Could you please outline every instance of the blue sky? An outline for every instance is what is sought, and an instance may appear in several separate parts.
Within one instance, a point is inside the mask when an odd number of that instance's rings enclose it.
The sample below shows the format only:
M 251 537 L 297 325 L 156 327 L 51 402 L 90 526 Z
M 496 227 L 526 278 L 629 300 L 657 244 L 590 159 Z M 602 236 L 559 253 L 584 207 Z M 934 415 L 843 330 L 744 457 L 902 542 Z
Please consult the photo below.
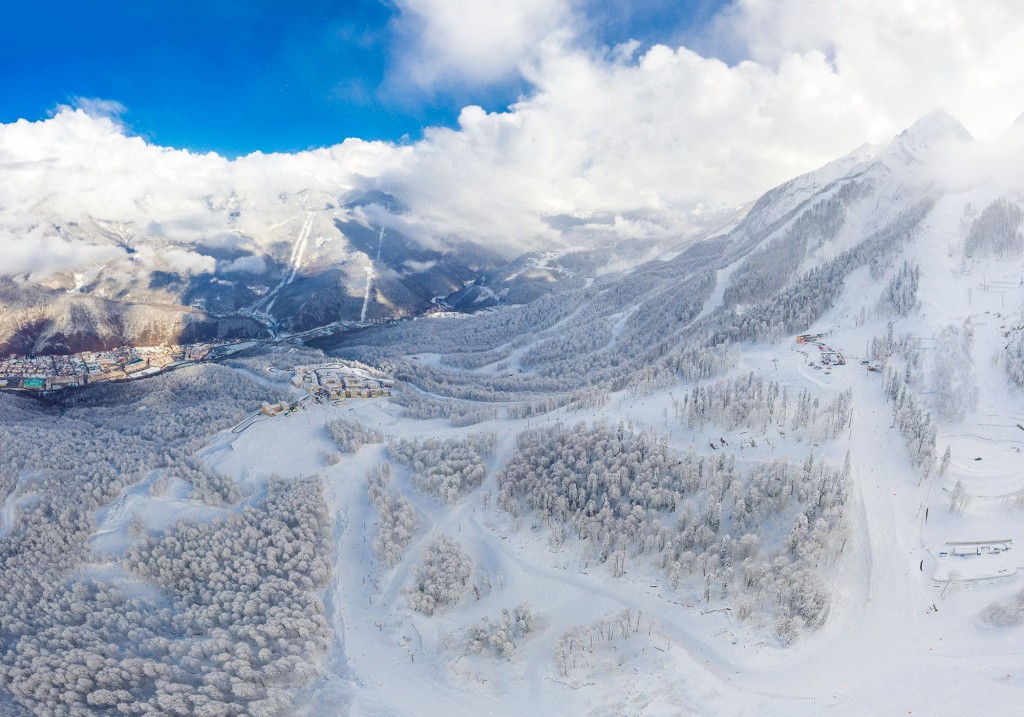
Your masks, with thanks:
M 403 74 L 415 60 L 406 52 L 416 30 L 400 0 L 292 0 L 178 0 L 174 2 L 109 0 L 10 3 L 0 30 L 0 122 L 44 119 L 60 104 L 74 104 L 79 97 L 117 101 L 127 109 L 122 118 L 131 131 L 154 143 L 233 156 L 254 151 L 291 151 L 334 144 L 347 137 L 400 141 L 418 139 L 427 125 L 453 126 L 461 108 L 471 103 L 498 111 L 532 90 L 517 72 L 479 82 L 461 82 L 459 77 L 425 86 L 404 81 Z M 717 0 L 649 0 L 632 3 L 612 0 L 591 0 L 577 5 L 574 43 L 594 49 L 636 37 L 644 47 L 656 42 L 699 44 L 700 31 L 721 2 Z

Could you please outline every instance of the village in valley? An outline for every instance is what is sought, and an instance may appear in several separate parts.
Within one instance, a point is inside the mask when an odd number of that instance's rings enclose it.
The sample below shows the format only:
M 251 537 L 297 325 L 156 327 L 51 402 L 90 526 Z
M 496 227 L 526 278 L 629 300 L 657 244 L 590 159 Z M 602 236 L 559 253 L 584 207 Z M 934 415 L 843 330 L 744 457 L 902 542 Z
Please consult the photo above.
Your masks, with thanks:
M 251 342 L 213 342 L 165 346 L 124 346 L 106 351 L 90 351 L 67 355 L 23 356 L 0 357 L 0 389 L 35 391 L 49 391 L 79 387 L 112 381 L 122 381 L 153 375 L 177 366 L 202 361 L 216 360 L 251 346 Z

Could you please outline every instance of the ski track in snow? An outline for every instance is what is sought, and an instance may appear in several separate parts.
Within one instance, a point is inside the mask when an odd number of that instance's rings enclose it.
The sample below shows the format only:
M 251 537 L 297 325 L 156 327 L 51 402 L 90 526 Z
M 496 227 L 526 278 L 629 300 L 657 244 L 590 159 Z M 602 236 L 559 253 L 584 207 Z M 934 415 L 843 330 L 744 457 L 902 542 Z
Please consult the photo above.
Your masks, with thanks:
M 306 249 L 313 221 L 315 217 L 315 212 L 309 212 L 307 219 L 302 228 L 299 238 L 296 243 L 291 260 L 292 269 L 285 285 L 292 284 L 299 269 Z
M 6 536 L 14 525 L 17 517 L 16 510 L 16 505 L 19 499 L 16 486 L 5 498 L 2 507 L 0 507 L 0 538 Z
M 289 261 L 290 271 L 286 277 L 282 278 L 281 282 L 270 292 L 265 300 L 266 304 L 261 312 L 269 316 L 279 294 L 283 289 L 293 282 L 302 262 L 312 225 L 315 218 L 315 212 L 309 211 L 300 231 L 298 237 L 293 245 Z
M 370 299 L 372 284 L 375 274 L 375 265 L 379 263 L 382 246 L 385 234 L 385 230 L 382 226 L 378 238 L 378 246 L 375 259 L 373 259 L 367 269 L 367 278 L 363 302 L 360 317 L 360 322 L 365 322 Z

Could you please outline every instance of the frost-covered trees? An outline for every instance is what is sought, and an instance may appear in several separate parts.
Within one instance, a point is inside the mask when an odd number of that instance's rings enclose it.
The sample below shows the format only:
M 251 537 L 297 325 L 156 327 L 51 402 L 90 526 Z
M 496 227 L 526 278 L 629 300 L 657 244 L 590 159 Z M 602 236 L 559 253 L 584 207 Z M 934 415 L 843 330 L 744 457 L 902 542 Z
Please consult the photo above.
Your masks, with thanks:
M 1006 371 L 1011 384 L 1020 387 L 1024 387 L 1024 321 L 1023 319 L 1010 335 L 1004 351 Z
M 441 359 L 441 363 L 446 366 L 462 369 L 476 369 L 491 364 L 500 362 L 508 358 L 511 352 L 508 348 L 503 350 L 486 351 L 450 354 L 444 355 Z
M 513 457 L 497 477 L 497 506 L 517 519 L 530 509 L 534 521 L 548 526 L 550 543 L 558 549 L 575 538 L 584 550 L 584 560 L 607 564 L 612 576 L 622 575 L 629 560 L 647 559 L 666 570 L 671 587 L 681 589 L 688 583 L 706 586 L 708 601 L 750 592 L 775 594 L 779 610 L 802 626 L 819 624 L 827 613 L 828 591 L 816 577 L 818 565 L 836 550 L 846 532 L 845 509 L 849 468 L 835 472 L 809 456 L 802 466 L 784 461 L 741 469 L 732 455 L 701 456 L 692 450 L 681 457 L 653 435 L 630 433 L 621 426 L 579 424 L 574 427 L 527 431 L 520 434 Z M 786 541 L 769 543 L 781 526 L 786 526 Z
M 1024 211 L 1016 204 L 1004 198 L 999 198 L 986 207 L 972 224 L 965 239 L 964 252 L 967 259 L 990 254 L 1017 256 L 1024 248 L 1024 239 L 1021 235 L 1020 228 L 1024 215 Z
M 973 330 L 968 323 L 961 327 L 947 326 L 934 338 L 934 347 L 928 364 L 929 368 L 928 380 L 932 395 L 932 404 L 937 416 L 945 420 L 958 420 L 977 406 L 978 390 L 974 376 L 974 366 L 971 351 L 973 343 Z
M 414 354 L 424 352 L 435 352 L 454 355 L 492 351 L 505 344 L 513 337 L 527 333 L 535 334 L 553 325 L 574 311 L 584 299 L 594 292 L 584 290 L 574 290 L 543 296 L 528 304 L 511 307 L 503 311 L 450 321 L 412 322 L 398 326 L 388 327 L 386 331 L 366 332 L 361 336 L 353 337 L 362 349 L 356 353 L 367 358 Z
M 980 616 L 983 621 L 995 626 L 1008 626 L 1017 625 L 1024 621 L 1024 591 L 1021 591 L 1015 598 L 1005 603 L 995 602 L 991 603 L 982 610 Z
M 907 333 L 896 335 L 894 323 L 890 321 L 887 326 L 886 334 L 875 336 L 871 339 L 869 350 L 869 358 L 874 361 L 879 361 L 885 368 L 892 358 L 898 358 L 912 372 L 920 368 L 922 351 L 916 350 L 916 342 L 911 334 Z
M 525 351 L 520 359 L 520 365 L 526 368 L 542 367 L 564 362 L 568 356 L 592 353 L 608 344 L 613 338 L 613 328 L 610 321 L 604 317 L 596 317 L 589 321 L 570 324 L 566 330 L 535 344 Z M 550 373 L 550 369 L 542 374 Z
M 334 441 L 340 450 L 344 452 L 356 452 L 362 445 L 384 442 L 384 436 L 377 430 L 367 427 L 360 423 L 344 419 L 336 419 L 329 422 L 326 427 L 328 434 Z
M 63 578 L 32 597 L 39 602 L 35 628 L 19 627 L 18 609 L 6 614 L 15 620 L 4 627 L 18 635 L 0 667 L 0 680 L 15 698 L 39 714 L 92 714 L 107 707 L 125 714 L 235 714 L 243 705 L 250 713 L 280 714 L 289 701 L 280 688 L 305 681 L 312 673 L 305 666 L 326 647 L 327 628 L 315 590 L 323 584 L 328 563 L 312 559 L 284 520 L 313 529 L 320 511 L 315 507 L 316 482 L 313 495 L 305 496 L 301 485 L 286 498 L 274 487 L 266 503 L 248 512 L 231 539 L 229 526 L 180 526 L 171 536 L 147 544 L 160 555 L 130 555 L 126 567 L 145 561 L 148 576 L 168 588 L 172 604 L 146 596 L 130 597 L 100 581 L 78 578 L 69 589 Z M 281 546 L 278 565 L 270 572 L 259 568 L 262 557 L 255 543 L 269 537 Z M 36 570 L 31 580 L 36 583 L 47 574 Z M 8 599 L 20 592 L 16 589 L 5 592 Z M 273 560 L 274 547 L 265 547 Z
M 937 427 L 932 417 L 917 402 L 910 387 L 911 371 L 909 363 L 902 373 L 889 366 L 883 374 L 883 388 L 892 406 L 894 425 L 903 439 L 913 466 L 921 471 L 922 476 L 927 475 L 935 465 L 937 454 Z
M 410 608 L 429 616 L 434 614 L 436 610 L 459 602 L 467 586 L 472 571 L 472 561 L 455 540 L 445 534 L 435 539 L 423 550 L 422 561 L 414 569 L 411 584 L 405 590 L 406 599 Z
M 897 271 L 886 287 L 879 301 L 879 310 L 884 311 L 889 311 L 899 316 L 906 316 L 918 307 L 917 293 L 919 288 L 920 270 L 917 265 L 904 260 L 902 267 Z
M 465 637 L 467 651 L 479 654 L 487 654 L 505 660 L 511 660 L 519 641 L 533 631 L 536 619 L 526 603 L 516 606 L 511 612 L 504 608 L 500 619 L 485 618 L 468 629 Z
M 435 398 L 410 388 L 404 383 L 398 383 L 391 396 L 391 402 L 404 407 L 403 416 L 424 420 L 439 418 L 448 419 L 452 426 L 463 427 L 498 418 L 500 414 L 498 407 L 483 405 L 467 401 Z
M 767 298 L 783 287 L 788 279 L 798 270 L 809 250 L 813 250 L 835 237 L 845 221 L 845 207 L 861 195 L 865 187 L 857 183 L 848 183 L 840 188 L 836 193 L 818 202 L 800 215 L 785 232 L 751 255 L 734 273 L 723 300 L 728 306 Z
M 887 225 L 870 236 L 855 247 L 808 271 L 774 295 L 732 317 L 732 324 L 725 330 L 734 341 L 750 340 L 777 340 L 783 336 L 807 328 L 835 302 L 849 273 L 858 267 L 868 265 L 890 255 L 916 231 L 921 222 L 931 209 L 932 201 L 921 201 L 908 208 Z
M 673 644 L 670 637 L 657 630 L 654 622 L 645 621 L 642 613 L 626 609 L 616 615 L 603 617 L 589 624 L 575 626 L 561 635 L 554 645 L 553 662 L 560 678 L 568 680 L 571 687 L 579 687 L 607 676 L 606 671 L 621 672 L 627 660 L 638 658 L 653 647 L 662 652 Z M 632 651 L 627 648 L 630 642 L 636 643 Z
M 675 405 L 678 420 L 691 430 L 700 430 L 709 424 L 729 430 L 740 428 L 751 428 L 764 433 L 771 426 L 783 427 L 806 439 L 816 441 L 833 439 L 848 426 L 852 413 L 852 390 L 844 391 L 825 406 L 805 389 L 790 395 L 788 388 L 751 371 L 747 376 L 740 376 L 693 388 Z
M 234 356 L 224 361 L 224 365 L 240 369 L 251 373 L 264 380 L 285 385 L 290 383 L 293 367 L 303 365 L 314 365 L 326 362 L 329 358 L 321 351 L 302 346 L 287 345 L 272 348 L 252 356 Z
M 686 381 L 698 381 L 713 377 L 736 365 L 737 355 L 735 351 L 728 342 L 705 347 L 699 346 L 685 348 L 677 353 L 669 354 L 665 361 L 666 368 L 673 373 L 678 375 Z
M 389 442 L 388 451 L 393 460 L 413 470 L 412 482 L 418 489 L 452 503 L 481 484 L 486 476 L 487 470 L 484 462 L 493 452 L 496 440 L 495 433 L 478 433 L 459 439 L 455 438 L 446 440 L 418 438 L 410 441 L 399 439 Z
M 394 566 L 400 561 L 417 528 L 417 520 L 415 510 L 410 502 L 397 489 L 389 491 L 391 473 L 390 464 L 385 463 L 375 467 L 368 475 L 368 492 L 370 503 L 377 510 L 378 521 L 372 545 L 373 550 L 379 559 L 389 566 Z
M 951 493 L 950 498 L 950 513 L 961 517 L 970 502 L 971 496 L 967 493 L 966 488 L 961 480 L 957 480 Z
M 224 367 L 204 365 L 130 384 L 102 386 L 68 396 L 65 406 L 51 408 L 5 395 L 0 402 L 8 403 L 0 446 L 0 490 L 18 495 L 15 517 L 0 540 L 0 683 L 4 691 L 0 706 L 13 697 L 20 709 L 37 714 L 68 715 L 119 714 L 150 715 L 283 715 L 291 704 L 291 690 L 312 677 L 312 661 L 320 656 L 329 635 L 319 595 L 329 570 L 326 541 L 329 528 L 318 480 L 271 485 L 268 495 L 217 523 L 177 525 L 143 539 L 118 566 L 118 556 L 107 556 L 113 580 L 90 568 L 89 537 L 95 531 L 94 512 L 112 501 L 128 486 L 141 483 L 156 472 L 153 487 L 174 477 L 193 485 L 191 498 L 234 509 L 239 487 L 192 457 L 213 432 L 234 425 L 264 400 L 278 398 L 273 389 Z M 126 582 L 139 587 L 128 592 L 117 587 Z

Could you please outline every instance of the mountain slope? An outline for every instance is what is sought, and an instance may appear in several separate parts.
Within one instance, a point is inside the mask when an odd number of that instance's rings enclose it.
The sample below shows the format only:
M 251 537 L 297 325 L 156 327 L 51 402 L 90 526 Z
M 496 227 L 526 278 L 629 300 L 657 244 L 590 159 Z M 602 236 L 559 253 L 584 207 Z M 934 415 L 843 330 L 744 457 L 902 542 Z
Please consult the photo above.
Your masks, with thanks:
M 317 340 L 332 358 L 307 348 L 276 347 L 231 361 L 75 395 L 64 414 L 3 399 L 19 439 L 0 443 L 0 545 L 11 552 L 0 598 L 44 640 L 21 634 L 20 622 L 0 621 L 0 671 L 11 700 L 40 711 L 59 700 L 87 704 L 89 683 L 58 693 L 68 661 L 91 659 L 81 640 L 108 655 L 104 675 L 126 675 L 126 698 L 159 709 L 260 710 L 298 715 L 521 714 L 711 715 L 1016 714 L 1024 614 L 1019 568 L 1024 442 L 1024 173 L 1013 160 L 1024 139 L 1016 126 L 994 147 L 971 140 L 948 116 L 930 115 L 885 147 L 867 148 L 768 192 L 731 226 L 615 272 L 587 252 L 531 255 L 478 279 L 459 297 L 472 305 L 523 277 L 535 300 L 470 316 L 438 315 Z M 391 396 L 332 404 L 291 385 L 289 368 L 334 360 L 360 361 L 396 380 Z M 68 609 L 41 610 L 25 563 L 52 546 L 45 598 Z M 282 270 L 254 311 L 272 313 L 300 278 Z M 304 214 L 291 253 L 309 256 L 320 221 Z M 265 583 L 284 586 L 275 610 L 254 603 Z M 118 648 L 126 624 L 147 640 Z M 259 411 L 260 400 L 295 404 L 287 412 Z M 88 474 L 66 467 L 73 451 L 89 462 Z M 363 227 L 363 256 L 374 239 L 371 223 Z
M 1016 652 L 1021 632 L 1019 561 L 1003 541 L 1019 542 L 1024 408 L 1020 365 L 1024 364 L 1024 236 L 1021 231 L 1024 173 L 970 137 L 947 115 L 927 117 L 885 147 L 867 149 L 767 193 L 733 230 L 688 248 L 676 256 L 513 308 L 474 318 L 422 320 L 321 343 L 335 354 L 377 363 L 409 384 L 396 398 L 407 415 L 520 436 L 497 463 L 507 467 L 456 506 L 466 551 L 507 576 L 529 566 L 519 583 L 507 578 L 503 602 L 525 601 L 548 621 L 546 649 L 526 638 L 509 665 L 499 667 L 451 645 L 480 610 L 451 607 L 442 618 L 421 618 L 386 592 L 374 618 L 421 635 L 433 630 L 449 637 L 408 648 L 460 688 L 503 697 L 509 715 L 555 703 L 562 710 L 597 714 L 629 706 L 639 715 L 698 711 L 709 714 L 821 714 L 984 712 L 1009 715 L 1020 673 Z M 575 498 L 538 478 L 523 504 L 501 498 L 505 473 L 524 456 L 539 456 L 553 482 L 561 469 L 556 450 L 523 438 L 530 421 L 556 437 L 564 421 L 618 425 L 712 462 L 735 450 L 738 469 L 813 452 L 838 466 L 849 460 L 848 536 L 839 550 L 814 559 L 816 572 L 829 586 L 825 619 L 787 609 L 778 581 L 769 586 L 776 609 L 746 602 L 755 564 L 744 564 L 744 581 L 718 590 L 722 567 L 673 572 L 663 553 L 625 541 L 626 574 L 594 557 L 605 553 L 583 517 L 560 524 Z M 573 661 L 587 663 L 586 671 L 562 670 L 552 641 L 557 633 L 589 620 L 610 619 L 622 605 L 653 620 L 652 630 L 671 636 L 659 649 L 683 648 L 676 657 L 639 658 L 651 645 L 617 648 L 618 670 L 631 670 L 628 688 L 585 649 Z M 392 685 L 426 678 L 412 666 L 393 678 L 381 670 L 390 648 L 347 628 L 359 650 L 375 655 L 356 674 Z M 390 434 L 465 435 L 441 422 L 415 423 L 389 417 Z M 803 439 L 793 412 L 815 411 L 840 433 Z M 355 690 L 364 710 L 404 713 L 411 707 L 400 697 L 371 696 Z M 452 523 L 451 514 L 414 498 L 418 510 L 431 516 L 426 533 Z M 338 565 L 377 574 L 366 557 L 343 546 Z M 722 503 L 722 528 L 735 531 L 741 503 L 735 495 Z M 421 694 L 443 703 L 451 693 L 424 685 Z M 849 400 L 849 424 L 842 424 L 831 407 Z M 767 551 L 774 533 L 763 525 L 753 531 Z M 527 694 L 510 689 L 511 673 L 532 685 Z M 466 535 L 466 521 L 481 509 L 486 519 Z M 507 502 L 493 518 L 485 494 Z M 1013 127 L 1000 146 L 1020 146 Z M 801 345 L 793 340 L 798 332 L 820 335 Z M 511 542 L 487 547 L 492 531 Z M 421 494 L 402 477 L 406 496 Z M 401 568 L 381 575 L 402 582 Z M 571 618 L 560 606 L 576 599 Z M 644 509 L 640 525 L 658 520 Z M 361 595 L 343 601 L 355 611 Z M 973 687 L 953 691 L 967 677 Z

